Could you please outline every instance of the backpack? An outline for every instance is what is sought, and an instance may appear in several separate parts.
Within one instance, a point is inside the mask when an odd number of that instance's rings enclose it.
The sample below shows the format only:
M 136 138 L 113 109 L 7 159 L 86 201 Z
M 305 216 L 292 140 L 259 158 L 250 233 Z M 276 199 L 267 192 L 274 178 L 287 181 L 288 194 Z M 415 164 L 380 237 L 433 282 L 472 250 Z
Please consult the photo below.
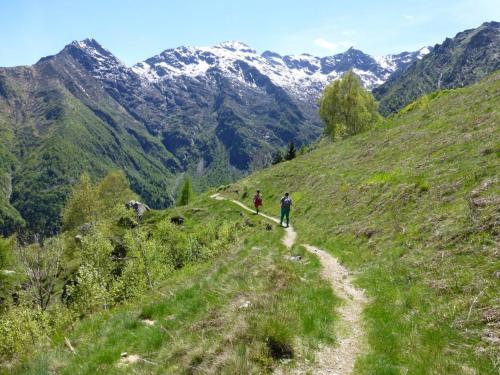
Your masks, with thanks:
M 292 201 L 290 197 L 284 197 L 281 199 L 282 207 L 286 208 L 290 208 L 290 207 L 292 203 Z

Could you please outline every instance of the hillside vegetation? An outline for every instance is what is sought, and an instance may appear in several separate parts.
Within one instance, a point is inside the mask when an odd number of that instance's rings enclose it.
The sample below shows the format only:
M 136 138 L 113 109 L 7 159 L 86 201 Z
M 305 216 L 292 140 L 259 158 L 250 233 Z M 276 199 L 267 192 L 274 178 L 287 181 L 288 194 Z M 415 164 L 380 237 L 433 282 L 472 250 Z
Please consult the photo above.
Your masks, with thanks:
M 100 91 L 87 91 L 86 102 L 78 100 L 70 89 L 63 85 L 64 78 L 54 76 L 50 64 L 42 63 L 35 67 L 21 67 L 8 70 L 0 69 L 0 193 L 5 190 L 2 185 L 8 187 L 9 195 L 0 194 L 0 220 L 14 223 L 0 228 L 5 233 L 12 233 L 21 215 L 31 232 L 46 235 L 56 233 L 60 228 L 60 214 L 72 186 L 76 184 L 81 173 L 86 170 L 95 178 L 102 178 L 109 170 L 120 169 L 125 170 L 134 191 L 142 196 L 153 207 L 164 207 L 173 203 L 173 190 L 172 155 L 136 121 L 127 116 L 122 109 Z M 33 75 L 40 81 L 33 85 Z M 92 93 L 93 101 L 89 100 Z
M 261 54 L 241 42 L 227 42 L 211 47 L 180 47 L 166 50 L 132 67 L 125 66 L 119 59 L 93 39 L 72 42 L 55 55 L 44 57 L 31 66 L 0 68 L 0 232 L 10 235 L 20 228 L 45 237 L 61 230 L 60 214 L 66 199 L 81 173 L 86 172 L 94 178 L 101 178 L 111 170 L 121 169 L 125 172 L 133 190 L 151 207 L 158 209 L 173 206 L 183 178 L 188 174 L 193 178 L 193 190 L 200 192 L 212 187 L 232 182 L 269 164 L 273 154 L 291 142 L 298 147 L 315 142 L 324 130 L 318 112 L 318 98 L 327 83 L 353 68 L 366 88 L 374 88 L 382 82 L 387 82 L 374 90 L 383 115 L 395 112 L 421 95 L 440 89 L 468 85 L 499 69 L 500 23 L 490 21 L 473 30 L 467 30 L 437 46 L 430 53 L 427 47 L 415 52 L 405 52 L 376 59 L 352 47 L 343 53 L 320 58 L 307 55 L 281 56 L 269 50 Z
M 365 374 L 493 374 L 499 371 L 500 309 L 499 239 L 500 233 L 500 113 L 500 73 L 495 73 L 478 84 L 460 89 L 442 91 L 422 97 L 391 118 L 383 127 L 324 147 L 291 161 L 281 163 L 225 188 L 226 195 L 246 201 L 257 188 L 264 194 L 264 212 L 277 214 L 279 197 L 288 190 L 294 201 L 290 220 L 299 234 L 299 241 L 314 244 L 330 251 L 357 274 L 359 285 L 365 288 L 372 301 L 365 313 L 370 349 L 357 363 L 357 372 Z
M 114 172 L 96 184 L 83 175 L 64 211 L 65 232 L 56 238 L 25 246 L 4 240 L 0 241 L 0 269 L 16 271 L 0 274 L 3 284 L 0 309 L 0 373 L 61 374 L 129 373 L 154 374 L 250 373 L 258 374 L 292 370 L 304 363 L 315 364 L 318 348 L 337 344 L 335 332 L 340 329 L 335 311 L 341 302 L 320 275 L 320 262 L 297 245 L 289 251 L 280 242 L 283 232 L 259 216 L 245 213 L 228 201 L 217 201 L 201 194 L 184 207 L 147 213 L 141 221 L 121 202 L 133 196 L 122 173 Z M 368 350 L 356 361 L 355 374 L 496 374 L 499 368 L 500 306 L 499 296 L 500 140 L 500 73 L 496 73 L 478 84 L 466 88 L 437 92 L 420 98 L 378 128 L 334 143 L 320 145 L 316 150 L 264 170 L 234 184 L 220 187 L 220 193 L 250 204 L 254 189 L 260 189 L 264 196 L 264 211 L 276 217 L 280 195 L 289 190 L 294 201 L 291 219 L 301 242 L 319 246 L 339 258 L 351 271 L 370 299 L 364 314 Z M 33 260 L 29 254 L 45 254 L 41 249 L 62 259 L 60 273 L 47 273 L 56 280 L 51 299 L 46 303 L 37 296 L 36 278 L 24 283 Z M 171 220 L 180 215 L 186 222 L 175 226 Z M 95 197 L 99 212 L 85 197 Z M 301 255 L 301 261 L 291 260 L 289 255 Z M 89 220 L 94 224 L 84 231 Z
M 383 84 L 373 90 L 374 94 L 380 101 L 380 110 L 382 114 L 386 115 L 396 112 L 422 95 L 441 89 L 448 89 L 466 86 L 477 82 L 500 68 L 500 22 L 484 22 L 479 28 L 466 30 L 457 34 L 454 38 L 448 38 L 442 43 L 435 46 L 429 54 L 414 62 L 406 71 L 392 76 Z
M 146 374 L 267 373 L 292 359 L 311 360 L 321 343 L 334 344 L 335 307 L 338 302 L 327 282 L 321 279 L 319 261 L 300 249 L 292 249 L 293 254 L 301 254 L 303 262 L 291 261 L 283 256 L 291 253 L 280 243 L 282 231 L 270 225 L 260 217 L 242 212 L 229 202 L 219 202 L 202 195 L 190 205 L 171 210 L 149 212 L 139 224 L 133 212 L 125 210 L 122 201 L 132 196 L 123 174 L 114 172 L 95 185 L 86 174 L 82 177 L 64 211 L 65 232 L 40 244 L 20 244 L 0 239 L 0 373 L 49 374 L 142 373 Z M 42 279 L 30 276 L 30 270 L 38 266 Z M 179 224 L 179 214 L 185 219 L 182 225 L 173 225 L 172 218 Z M 47 291 L 54 285 L 51 293 L 40 293 L 38 286 Z

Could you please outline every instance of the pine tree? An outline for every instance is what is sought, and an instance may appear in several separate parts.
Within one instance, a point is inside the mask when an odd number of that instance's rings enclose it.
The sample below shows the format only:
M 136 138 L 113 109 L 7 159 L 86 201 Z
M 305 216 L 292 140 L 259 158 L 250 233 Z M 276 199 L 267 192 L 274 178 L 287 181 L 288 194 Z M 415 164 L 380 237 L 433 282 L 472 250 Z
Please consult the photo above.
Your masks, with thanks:
M 287 151 L 284 158 L 286 159 L 284 160 L 291 160 L 295 158 L 296 156 L 296 148 L 293 142 L 291 141 L 288 146 Z
M 346 137 L 357 134 L 371 128 L 380 119 L 380 115 L 377 110 L 377 103 L 371 93 L 364 89 L 358 77 L 350 69 L 340 80 L 336 80 L 329 84 L 325 89 L 320 100 L 320 105 L 319 114 L 325 124 L 325 133 L 334 139 Z
M 194 194 L 193 195 L 192 182 L 191 177 L 188 176 L 185 180 L 182 188 L 180 192 L 180 195 L 178 201 L 178 206 L 182 206 L 186 205 L 190 203 L 192 199 Z
M 305 155 L 303 154 L 307 153 L 307 147 L 303 144 L 302 144 L 299 150 L 299 154 L 301 155 Z
M 282 150 L 278 150 L 274 155 L 273 157 L 272 164 L 273 165 L 280 163 L 284 160 L 283 155 L 281 151 Z

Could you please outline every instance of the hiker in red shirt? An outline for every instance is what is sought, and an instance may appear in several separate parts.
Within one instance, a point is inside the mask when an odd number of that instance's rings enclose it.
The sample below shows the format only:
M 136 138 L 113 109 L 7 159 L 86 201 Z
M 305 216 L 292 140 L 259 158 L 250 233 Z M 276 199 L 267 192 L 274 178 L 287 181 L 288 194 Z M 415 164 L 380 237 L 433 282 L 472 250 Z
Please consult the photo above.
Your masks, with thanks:
M 260 213 L 259 212 L 259 207 L 262 206 L 262 195 L 261 195 L 259 190 L 258 189 L 253 199 L 254 207 L 255 205 L 256 214 Z

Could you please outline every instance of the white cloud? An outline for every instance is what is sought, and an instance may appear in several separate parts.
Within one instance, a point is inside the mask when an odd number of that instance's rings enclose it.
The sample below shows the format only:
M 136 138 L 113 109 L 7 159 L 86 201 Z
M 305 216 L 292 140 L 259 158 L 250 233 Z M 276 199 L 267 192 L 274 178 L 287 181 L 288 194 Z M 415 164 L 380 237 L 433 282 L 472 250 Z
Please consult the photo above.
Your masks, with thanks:
M 338 47 L 338 45 L 334 43 L 330 42 L 323 38 L 316 38 L 313 43 L 317 46 L 318 46 L 325 49 L 333 51 L 337 49 Z
M 325 39 L 325 38 L 321 37 L 317 38 L 313 41 L 314 45 L 320 47 L 329 51 L 334 51 L 338 49 L 340 47 L 348 47 L 353 45 L 353 43 L 348 41 L 331 42 Z
M 358 39 L 360 39 L 358 30 L 351 28 L 343 28 L 336 24 L 335 20 L 330 20 L 327 24 L 309 28 L 298 29 L 288 34 L 282 36 L 277 40 L 279 46 L 274 48 L 282 54 L 294 54 L 299 52 L 308 53 L 318 56 L 330 55 L 341 51 L 357 44 Z

